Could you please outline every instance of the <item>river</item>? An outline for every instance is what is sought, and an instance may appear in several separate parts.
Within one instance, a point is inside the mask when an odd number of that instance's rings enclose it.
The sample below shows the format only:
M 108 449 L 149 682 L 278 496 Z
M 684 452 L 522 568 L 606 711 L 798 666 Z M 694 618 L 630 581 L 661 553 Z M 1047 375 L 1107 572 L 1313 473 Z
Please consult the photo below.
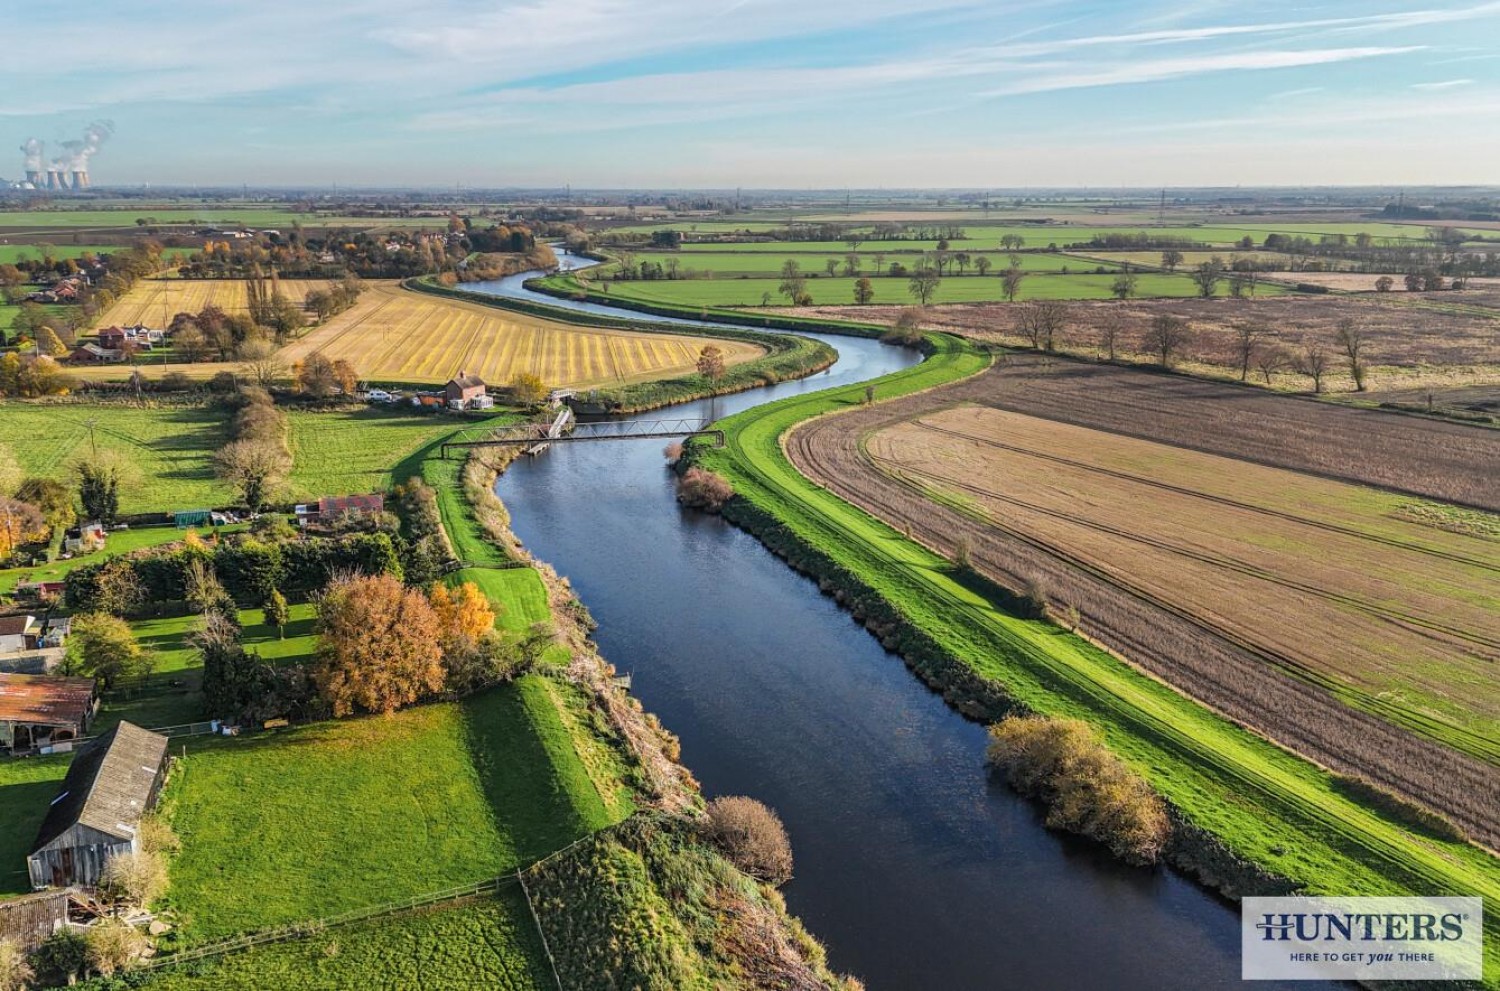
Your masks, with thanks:
M 986 731 L 951 710 L 814 585 L 722 519 L 679 508 L 658 441 L 555 445 L 541 457 L 516 461 L 496 485 L 518 535 L 530 551 L 568 576 L 597 621 L 601 653 L 633 680 L 633 693 L 683 741 L 683 759 L 710 796 L 745 793 L 777 809 L 792 838 L 796 877 L 784 889 L 790 908 L 826 946 L 834 969 L 859 976 L 871 991 L 935 989 L 1203 989 L 1239 986 L 1239 910 L 1171 871 L 1127 868 L 1087 842 L 1045 830 L 1036 808 L 989 778 L 983 765 Z M 915 363 L 914 352 L 856 338 L 822 337 L 841 354 L 833 368 L 806 379 L 717 399 L 713 414 L 720 416 L 788 394 L 875 377 Z M 534 299 L 518 277 L 464 288 Z M 674 406 L 670 416 L 710 416 L 709 401 Z M 552 304 L 628 317 L 627 311 L 546 298 Z

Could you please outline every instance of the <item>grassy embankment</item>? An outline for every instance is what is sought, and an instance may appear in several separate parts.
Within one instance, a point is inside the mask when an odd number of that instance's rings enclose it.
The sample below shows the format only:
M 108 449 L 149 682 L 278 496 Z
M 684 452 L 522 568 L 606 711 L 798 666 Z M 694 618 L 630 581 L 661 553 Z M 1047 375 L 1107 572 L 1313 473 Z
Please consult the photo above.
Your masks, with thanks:
M 970 714 L 993 720 L 1015 704 L 1045 714 L 1084 719 L 1102 730 L 1111 748 L 1148 779 L 1189 824 L 1206 831 L 1234 855 L 1313 894 L 1474 894 L 1500 898 L 1500 872 L 1490 854 L 1354 800 L 1331 775 L 1219 717 L 1091 644 L 1046 622 L 1021 620 L 996 606 L 997 590 L 957 572 L 951 563 L 808 481 L 787 462 L 778 439 L 797 422 L 862 401 L 863 384 L 761 406 L 725 420 L 729 445 L 723 450 L 696 449 L 693 458 L 729 478 L 739 495 L 725 515 L 750 529 L 800 567 L 834 583 L 860 613 L 892 631 L 887 638 L 918 671 Z M 934 334 L 935 355 L 922 366 L 888 376 L 876 386 L 886 399 L 960 378 L 985 368 L 986 357 L 959 339 Z M 1233 893 L 1243 893 L 1204 856 L 1179 844 L 1174 859 Z M 1494 914 L 1488 920 L 1491 973 L 1500 953 Z

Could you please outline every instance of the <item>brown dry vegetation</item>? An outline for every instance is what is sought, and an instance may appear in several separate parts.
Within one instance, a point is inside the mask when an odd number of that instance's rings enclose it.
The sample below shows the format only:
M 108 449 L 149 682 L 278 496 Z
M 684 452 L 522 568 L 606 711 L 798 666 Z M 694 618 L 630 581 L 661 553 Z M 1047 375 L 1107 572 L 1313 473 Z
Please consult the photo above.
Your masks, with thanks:
M 1222 374 L 1236 367 L 1234 344 L 1236 324 L 1259 323 L 1272 332 L 1266 343 L 1285 349 L 1293 359 L 1312 342 L 1321 343 L 1330 355 L 1330 374 L 1324 386 L 1332 391 L 1353 388 L 1334 340 L 1337 322 L 1353 318 L 1365 334 L 1371 388 L 1413 386 L 1429 382 L 1459 383 L 1500 382 L 1500 310 L 1488 316 L 1480 308 L 1488 297 L 1480 292 L 1425 294 L 1389 293 L 1379 297 L 1287 296 L 1254 299 L 1091 301 L 1064 302 L 1065 320 L 1057 348 L 1066 352 L 1093 355 L 1101 353 L 1100 329 L 1107 318 L 1121 321 L 1117 353 L 1122 359 L 1149 360 L 1143 340 L 1153 319 L 1165 313 L 1187 319 L 1192 335 L 1183 355 L 1186 366 L 1210 366 Z M 924 309 L 924 327 L 1017 347 L 1027 343 L 1017 331 L 1017 308 L 1010 303 L 939 304 Z M 870 322 L 891 322 L 899 310 L 894 307 L 824 307 L 793 312 Z M 1311 380 L 1288 371 L 1275 376 L 1274 385 L 1311 390 Z M 1451 303 L 1467 303 L 1463 310 L 1451 310 Z
M 1356 686 L 1371 698 L 1401 699 L 1406 706 L 1485 738 L 1500 739 L 1500 697 L 1490 673 L 1500 658 L 1500 543 L 1395 517 L 1408 499 L 1346 484 L 988 408 L 959 407 L 889 427 L 866 440 L 866 454 L 883 470 L 969 510 L 975 517 L 1024 532 L 1066 559 L 1168 609 L 1201 617 L 1217 631 L 1316 678 Z
M 985 374 L 941 391 L 947 403 L 969 402 L 1263 464 L 1500 512 L 1500 433 L 1467 425 L 1303 400 L 1184 376 L 1034 355 L 1011 355 Z
M 1151 467 L 1118 460 L 1109 469 L 1144 477 L 1130 506 L 1139 516 L 1126 522 L 1127 537 L 1103 532 L 1089 520 L 1052 522 L 1072 531 L 1073 546 L 1055 544 L 1056 532 L 1033 533 L 1036 510 L 1028 522 L 1012 504 L 992 516 L 959 499 L 945 504 L 871 463 L 860 439 L 965 400 L 1224 455 L 1432 494 L 1462 491 L 1473 502 L 1497 501 L 1491 479 L 1500 475 L 1500 436 L 1490 431 L 1403 416 L 1327 406 L 1180 377 L 1026 356 L 953 386 L 813 421 L 788 436 L 787 453 L 804 473 L 947 555 L 966 545 L 972 568 L 1016 592 L 1039 581 L 1055 610 L 1076 606 L 1086 633 L 1179 689 L 1323 764 L 1439 811 L 1489 846 L 1500 844 L 1500 775 L 1494 763 L 1494 739 L 1434 719 L 1399 698 L 1382 698 L 1326 669 L 1315 669 L 1287 638 L 1295 619 L 1261 612 L 1228 624 L 1245 593 L 1226 588 L 1208 604 L 1172 600 L 1119 560 L 1104 567 L 1095 538 L 1125 543 L 1132 554 L 1141 553 L 1129 537 L 1147 517 L 1164 517 L 1200 496 L 1172 494 L 1173 507 L 1160 505 Z M 1253 538 L 1245 549 L 1259 555 L 1292 554 L 1282 542 L 1315 538 L 1339 542 L 1341 550 L 1383 560 L 1397 549 L 1371 537 L 1351 536 L 1339 505 L 1256 503 L 1235 474 L 1205 494 L 1249 507 L 1218 504 L 1223 513 L 1272 519 L 1279 534 Z M 1179 540 L 1180 548 L 1150 548 L 1162 565 L 1144 578 L 1159 583 L 1171 578 L 1171 555 L 1193 562 L 1200 573 L 1251 581 L 1232 559 L 1215 570 L 1202 563 L 1225 548 L 1205 548 L 1155 522 L 1150 532 Z M 1034 481 L 1056 511 L 1081 515 L 1102 473 L 1083 467 L 1089 481 L 1061 484 L 1061 464 L 1032 472 Z M 1352 615 L 1357 606 L 1315 595 L 1298 609 Z M 1451 554 L 1436 529 L 1406 532 L 1402 539 Z M 1481 548 L 1470 567 L 1494 566 L 1493 543 L 1467 544 Z M 1210 528 L 1217 509 L 1199 511 L 1197 526 Z M 975 469 L 964 482 L 978 484 L 998 477 Z M 1345 564 L 1351 581 L 1363 582 L 1358 561 Z M 1365 613 L 1367 623 L 1397 628 L 1400 618 L 1374 620 Z M 1434 740 L 1435 735 L 1465 745 L 1466 754 Z M 1092 556 L 1072 552 L 1085 535 Z M 1270 588 L 1281 575 L 1253 579 Z M 1068 448 L 1050 453 L 1082 461 Z M 1459 599 L 1472 611 L 1472 592 Z M 1257 639 L 1244 632 L 1262 626 Z

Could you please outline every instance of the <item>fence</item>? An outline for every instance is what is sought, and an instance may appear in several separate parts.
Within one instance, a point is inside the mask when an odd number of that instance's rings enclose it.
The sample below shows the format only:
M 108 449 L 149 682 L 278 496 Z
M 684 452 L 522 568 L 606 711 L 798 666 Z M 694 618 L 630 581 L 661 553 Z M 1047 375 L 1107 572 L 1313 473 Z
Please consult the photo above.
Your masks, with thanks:
M 524 874 L 533 871 L 603 833 L 619 828 L 635 819 L 658 818 L 661 814 L 648 811 L 636 813 L 620 822 L 579 838 L 510 874 L 501 875 L 468 885 L 415 895 L 410 898 L 354 910 L 324 918 L 267 929 L 189 948 L 143 962 L 141 969 L 156 970 L 194 961 L 208 959 L 258 946 L 307 938 L 335 928 L 483 895 L 498 893 L 511 885 L 517 885 L 521 888 L 560 990 L 561 986 L 548 942 L 523 879 Z

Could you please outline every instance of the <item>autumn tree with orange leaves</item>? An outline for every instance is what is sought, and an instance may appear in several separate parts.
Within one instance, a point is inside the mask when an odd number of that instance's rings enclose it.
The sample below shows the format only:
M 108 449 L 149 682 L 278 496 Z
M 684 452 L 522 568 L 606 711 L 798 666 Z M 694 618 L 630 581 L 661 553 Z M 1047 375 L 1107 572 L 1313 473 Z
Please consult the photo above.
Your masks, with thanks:
M 445 653 L 458 649 L 470 648 L 487 634 L 493 631 L 496 615 L 487 598 L 473 582 L 465 582 L 454 589 L 442 584 L 435 585 L 430 594 L 431 606 L 437 618 L 442 646 Z
M 337 718 L 359 711 L 389 713 L 442 689 L 444 681 L 441 639 L 444 632 L 432 603 L 421 591 L 407 587 L 389 573 L 336 580 L 326 588 L 318 603 L 319 641 L 313 679 L 319 694 Z

